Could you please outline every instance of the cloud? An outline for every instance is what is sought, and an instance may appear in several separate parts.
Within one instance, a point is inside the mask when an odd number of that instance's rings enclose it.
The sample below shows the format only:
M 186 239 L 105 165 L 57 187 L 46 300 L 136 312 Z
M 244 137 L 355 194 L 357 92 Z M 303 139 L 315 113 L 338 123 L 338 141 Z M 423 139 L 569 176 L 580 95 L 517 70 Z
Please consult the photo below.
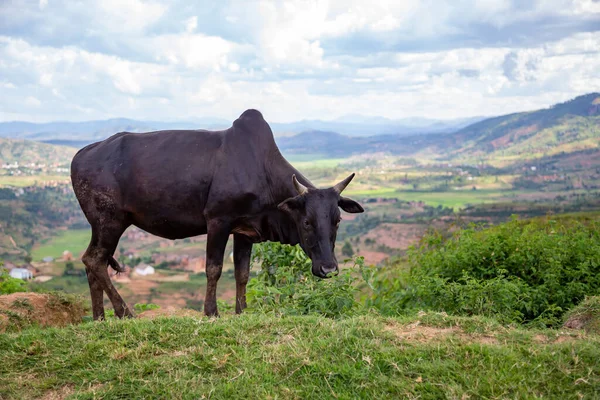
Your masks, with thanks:
M 352 112 L 393 117 L 422 116 L 446 118 L 497 114 L 545 106 L 600 88 L 600 3 L 592 0 L 564 0 L 525 2 L 498 0 L 405 0 L 350 0 L 228 1 L 200 4 L 179 0 L 116 0 L 80 2 L 54 0 L 35 2 L 12 1 L 0 3 L 0 85 L 3 89 L 0 119 L 48 120 L 105 118 L 123 116 L 144 119 L 182 119 L 200 116 L 216 116 L 231 119 L 248 107 L 261 108 L 274 122 L 313 118 L 335 118 Z
M 192 16 L 194 17 L 191 17 L 185 21 L 185 31 L 188 33 L 193 33 L 196 29 L 198 24 L 198 20 L 196 16 Z

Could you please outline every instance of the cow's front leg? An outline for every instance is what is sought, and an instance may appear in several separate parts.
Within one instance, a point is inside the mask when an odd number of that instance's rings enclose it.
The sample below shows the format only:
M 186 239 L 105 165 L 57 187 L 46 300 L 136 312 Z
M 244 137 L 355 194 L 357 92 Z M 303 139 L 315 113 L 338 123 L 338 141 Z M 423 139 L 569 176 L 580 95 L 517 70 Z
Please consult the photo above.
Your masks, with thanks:
M 234 234 L 234 260 L 235 268 L 236 290 L 236 313 L 239 314 L 246 308 L 246 287 L 249 277 L 250 262 L 253 243 L 248 237 L 238 234 Z
M 208 223 L 206 258 L 206 266 L 207 286 L 204 307 L 204 311 L 207 316 L 218 316 L 218 312 L 216 300 L 216 291 L 217 283 L 221 275 L 223 264 L 224 253 L 230 232 L 229 228 L 229 224 L 221 220 L 213 220 Z

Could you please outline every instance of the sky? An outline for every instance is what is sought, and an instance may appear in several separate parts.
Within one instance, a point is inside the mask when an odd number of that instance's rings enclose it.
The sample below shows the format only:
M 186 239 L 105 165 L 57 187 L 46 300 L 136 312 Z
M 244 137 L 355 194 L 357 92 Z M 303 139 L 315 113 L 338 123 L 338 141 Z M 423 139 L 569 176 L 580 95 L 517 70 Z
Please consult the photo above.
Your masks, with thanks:
M 80 121 L 120 117 L 168 121 L 215 117 L 233 120 L 248 108 L 258 108 L 268 121 L 285 122 L 307 119 L 329 120 L 357 114 L 397 119 L 415 117 L 446 119 L 503 114 L 546 107 L 592 91 L 600 91 L 600 0 L 318 0 L 265 1 L 261 0 L 207 0 L 200 2 L 177 0 L 0 0 L 0 121 Z

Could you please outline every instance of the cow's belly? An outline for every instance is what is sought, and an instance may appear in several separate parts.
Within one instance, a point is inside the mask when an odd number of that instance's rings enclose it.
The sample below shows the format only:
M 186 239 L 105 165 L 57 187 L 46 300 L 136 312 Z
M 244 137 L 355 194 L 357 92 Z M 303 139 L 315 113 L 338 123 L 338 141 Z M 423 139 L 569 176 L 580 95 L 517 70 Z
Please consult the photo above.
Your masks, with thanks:
M 173 240 L 186 238 L 201 235 L 207 233 L 206 224 L 198 223 L 191 224 L 186 222 L 169 220 L 165 221 L 147 221 L 149 220 L 137 221 L 134 220 L 134 225 L 154 235 L 164 238 Z
M 194 210 L 187 211 L 167 210 L 163 210 L 159 211 L 155 210 L 154 212 L 133 212 L 130 214 L 134 225 L 148 232 L 157 236 L 169 239 L 180 239 L 208 233 L 207 232 L 206 222 L 203 214 Z

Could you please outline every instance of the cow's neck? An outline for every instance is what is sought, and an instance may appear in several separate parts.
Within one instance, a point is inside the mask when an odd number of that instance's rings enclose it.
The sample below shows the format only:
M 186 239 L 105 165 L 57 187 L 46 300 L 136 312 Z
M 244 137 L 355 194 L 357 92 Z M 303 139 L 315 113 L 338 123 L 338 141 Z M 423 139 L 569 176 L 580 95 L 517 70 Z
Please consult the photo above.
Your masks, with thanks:
M 276 147 L 271 152 L 265 164 L 266 175 L 270 181 L 269 186 L 272 198 L 272 203 L 276 205 L 288 198 L 294 197 L 299 194 L 293 184 L 292 177 L 294 174 L 298 181 L 305 186 L 309 188 L 315 188 L 315 186 L 299 171 L 290 164 L 283 156 Z
M 238 233 L 247 236 L 256 242 L 272 241 L 287 244 L 294 245 L 299 243 L 298 231 L 295 222 L 288 215 L 272 206 L 267 208 L 260 213 L 256 215 L 245 217 L 241 219 L 233 230 L 234 233 Z

